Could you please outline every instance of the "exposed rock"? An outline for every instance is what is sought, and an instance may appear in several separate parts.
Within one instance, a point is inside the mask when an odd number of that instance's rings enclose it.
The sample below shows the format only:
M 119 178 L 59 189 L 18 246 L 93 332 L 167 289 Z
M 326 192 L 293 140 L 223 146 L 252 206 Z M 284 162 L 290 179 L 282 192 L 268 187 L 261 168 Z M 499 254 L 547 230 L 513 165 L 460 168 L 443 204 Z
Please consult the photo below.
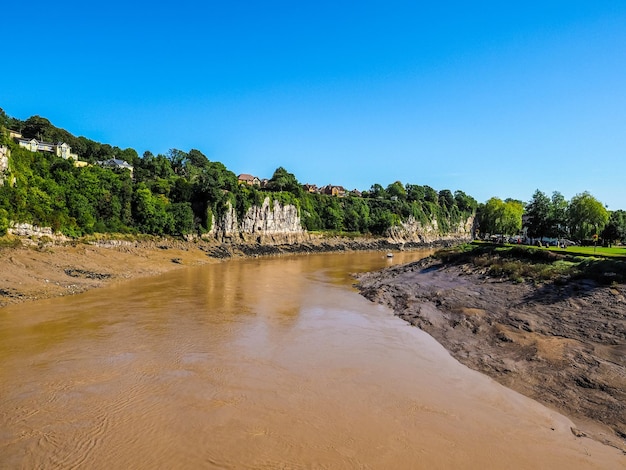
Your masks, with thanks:
M 408 219 L 399 226 L 392 227 L 389 231 L 389 238 L 395 242 L 412 242 L 431 243 L 435 241 L 456 240 L 471 240 L 474 226 L 474 215 L 466 219 L 461 221 L 446 234 L 441 234 L 437 220 L 433 218 L 428 224 L 424 224 L 418 221 L 411 215 Z
M 266 197 L 261 206 L 253 206 L 249 208 L 240 222 L 234 208 L 230 205 L 226 212 L 213 226 L 209 235 L 220 241 L 228 243 L 250 242 L 270 245 L 299 243 L 308 239 L 308 235 L 302 225 L 297 208 L 293 205 L 283 205 L 277 201 L 270 203 L 270 198 Z
M 66 241 L 69 239 L 60 233 L 55 233 L 51 227 L 38 227 L 38 226 L 26 223 L 13 223 L 8 230 L 10 234 L 22 237 L 30 237 L 36 239 L 41 239 L 45 237 L 51 241 L 58 242 Z M 37 243 L 35 240 L 33 243 Z
M 9 156 L 10 152 L 6 146 L 0 145 L 0 187 L 4 184 L 5 173 L 8 169 Z

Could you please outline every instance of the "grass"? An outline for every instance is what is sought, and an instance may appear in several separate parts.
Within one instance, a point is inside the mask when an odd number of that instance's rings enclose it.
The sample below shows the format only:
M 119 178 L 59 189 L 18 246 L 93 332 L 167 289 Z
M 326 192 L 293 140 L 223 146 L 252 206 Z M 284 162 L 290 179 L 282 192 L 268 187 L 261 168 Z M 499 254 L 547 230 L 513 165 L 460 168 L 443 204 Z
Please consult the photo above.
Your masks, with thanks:
M 619 247 L 603 247 L 599 246 L 594 249 L 594 247 L 588 247 L 573 246 L 566 249 L 560 249 L 556 247 L 550 247 L 549 250 L 551 251 L 567 253 L 573 253 L 583 255 L 597 256 L 612 257 L 619 257 L 626 258 L 626 247 L 621 246 Z
M 5 248 L 14 248 L 18 247 L 22 245 L 22 242 L 20 238 L 16 236 L 8 234 L 7 234 L 3 236 L 0 236 L 0 249 Z
M 453 264 L 469 263 L 482 270 L 490 276 L 507 278 L 515 282 L 544 282 L 549 281 L 563 283 L 573 279 L 591 279 L 602 284 L 626 283 L 626 255 L 623 248 L 605 248 L 606 252 L 597 251 L 593 254 L 593 247 L 576 247 L 580 250 L 536 247 L 520 245 L 498 245 L 487 243 L 475 242 L 437 251 L 435 256 L 446 263 Z

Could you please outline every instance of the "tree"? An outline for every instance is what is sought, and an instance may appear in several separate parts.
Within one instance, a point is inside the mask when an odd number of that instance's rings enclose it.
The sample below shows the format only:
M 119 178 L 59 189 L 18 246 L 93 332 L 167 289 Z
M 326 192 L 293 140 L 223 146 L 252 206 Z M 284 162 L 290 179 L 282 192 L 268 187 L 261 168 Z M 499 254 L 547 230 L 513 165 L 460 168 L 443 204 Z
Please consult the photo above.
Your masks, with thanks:
M 400 200 L 406 200 L 407 195 L 406 190 L 402 183 L 399 180 L 387 186 L 386 191 L 389 197 L 394 197 Z
M 294 175 L 286 170 L 282 167 L 278 167 L 275 171 L 272 177 L 269 181 L 267 185 L 267 189 L 274 191 L 287 191 L 297 195 L 301 194 L 302 191 L 301 186 Z
M 611 212 L 608 223 L 605 227 L 601 234 L 602 238 L 608 242 L 613 243 L 619 240 L 624 241 L 626 240 L 626 211 L 622 210 L 617 210 L 612 212 Z
M 471 213 L 476 211 L 478 205 L 476 200 L 472 197 L 467 195 L 463 191 L 457 190 L 454 194 L 455 203 L 458 208 L 461 212 L 467 213 Z
M 533 238 L 542 238 L 549 235 L 551 222 L 550 221 L 550 199 L 541 191 L 538 188 L 533 195 L 531 202 L 527 205 L 526 212 L 528 219 L 528 235 Z
M 434 189 L 429 186 L 425 185 L 424 187 L 423 185 L 424 193 L 424 199 L 425 201 L 437 204 L 438 202 L 438 194 Z
M 503 201 L 496 197 L 492 197 L 481 207 L 479 222 L 482 233 L 509 235 L 518 234 L 522 226 L 522 216 L 524 208 L 521 202 L 509 199 Z
M 369 193 L 369 197 L 375 199 L 386 199 L 388 195 L 387 194 L 384 188 L 380 184 L 376 183 L 370 187 Z
M 504 204 L 500 218 L 500 229 L 503 234 L 510 235 L 518 234 L 521 230 L 522 226 L 522 217 L 524 209 L 522 202 L 517 200 L 507 199 Z
M 172 233 L 175 235 L 183 235 L 191 233 L 194 231 L 194 214 L 190 203 L 186 202 L 178 203 L 170 204 L 167 208 L 168 213 L 170 214 L 173 220 L 173 229 Z
M 549 211 L 549 224 L 550 228 L 549 235 L 555 237 L 562 237 L 566 234 L 567 228 L 567 219 L 568 203 L 564 197 L 560 192 L 556 191 L 552 195 Z
M 604 205 L 600 202 L 588 192 L 583 192 L 582 194 L 578 194 L 571 199 L 568 210 L 568 221 L 571 232 L 580 241 L 598 233 L 605 226 L 609 219 L 609 215 Z
M 9 227 L 9 215 L 7 210 L 0 208 L 0 236 L 2 236 L 6 234 Z
M 451 210 L 455 204 L 455 200 L 453 195 L 450 190 L 445 189 L 438 192 L 438 202 L 440 206 L 447 211 Z

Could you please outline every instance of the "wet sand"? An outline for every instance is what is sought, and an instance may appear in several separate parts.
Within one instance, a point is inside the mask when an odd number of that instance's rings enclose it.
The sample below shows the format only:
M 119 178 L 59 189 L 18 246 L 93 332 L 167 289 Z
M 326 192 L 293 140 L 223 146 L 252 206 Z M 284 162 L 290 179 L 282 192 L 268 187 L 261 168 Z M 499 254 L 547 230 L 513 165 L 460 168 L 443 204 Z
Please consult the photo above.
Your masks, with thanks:
M 361 293 L 370 300 L 388 305 L 403 319 L 429 333 L 463 364 L 488 375 L 504 385 L 561 412 L 574 419 L 577 426 L 571 430 L 576 436 L 587 436 L 626 452 L 626 285 L 603 287 L 587 280 L 573 281 L 561 286 L 550 283 L 536 286 L 528 282 L 517 284 L 510 281 L 489 277 L 479 268 L 467 265 L 443 265 L 432 258 L 374 273 L 363 274 L 359 278 Z

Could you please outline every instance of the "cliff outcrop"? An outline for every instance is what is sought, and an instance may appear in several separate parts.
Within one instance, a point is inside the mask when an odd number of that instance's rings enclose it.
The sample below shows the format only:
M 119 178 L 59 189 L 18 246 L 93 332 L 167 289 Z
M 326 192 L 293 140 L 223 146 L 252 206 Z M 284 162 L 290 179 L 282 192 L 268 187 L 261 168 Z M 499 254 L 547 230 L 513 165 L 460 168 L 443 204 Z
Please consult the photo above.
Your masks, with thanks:
M 471 241 L 474 229 L 474 216 L 462 220 L 457 224 L 452 226 L 448 232 L 442 234 L 437 220 L 433 218 L 428 224 L 424 224 L 410 216 L 407 220 L 400 225 L 390 228 L 388 233 L 390 240 L 396 243 L 421 243 L 426 244 L 439 243 L 449 241 Z
M 303 226 L 296 205 L 284 205 L 277 201 L 270 202 L 270 198 L 266 197 L 261 206 L 251 206 L 241 220 L 238 220 L 237 213 L 231 205 L 224 215 L 215 222 L 208 236 L 222 243 L 255 243 L 267 245 L 290 244 L 300 244 L 309 242 L 316 238 L 309 234 Z M 412 217 L 400 225 L 390 228 L 387 235 L 387 246 L 396 247 L 406 244 L 413 245 L 430 245 L 451 242 L 455 243 L 471 240 L 474 226 L 474 217 L 472 216 L 457 223 L 447 232 L 442 234 L 437 220 L 433 219 L 428 223 L 424 224 Z M 360 240 L 361 245 L 365 240 Z
M 10 152 L 8 148 L 4 145 L 0 145 L 0 186 L 4 184 L 5 174 L 7 172 L 9 164 L 9 158 Z
M 251 206 L 246 212 L 242 219 L 238 220 L 237 214 L 234 208 L 229 205 L 228 209 L 224 215 L 215 221 L 208 235 L 221 242 L 228 243 L 290 244 L 300 243 L 309 239 L 308 235 L 301 222 L 297 207 L 293 205 L 284 205 L 277 201 L 270 202 L 270 198 L 266 197 L 261 206 Z

